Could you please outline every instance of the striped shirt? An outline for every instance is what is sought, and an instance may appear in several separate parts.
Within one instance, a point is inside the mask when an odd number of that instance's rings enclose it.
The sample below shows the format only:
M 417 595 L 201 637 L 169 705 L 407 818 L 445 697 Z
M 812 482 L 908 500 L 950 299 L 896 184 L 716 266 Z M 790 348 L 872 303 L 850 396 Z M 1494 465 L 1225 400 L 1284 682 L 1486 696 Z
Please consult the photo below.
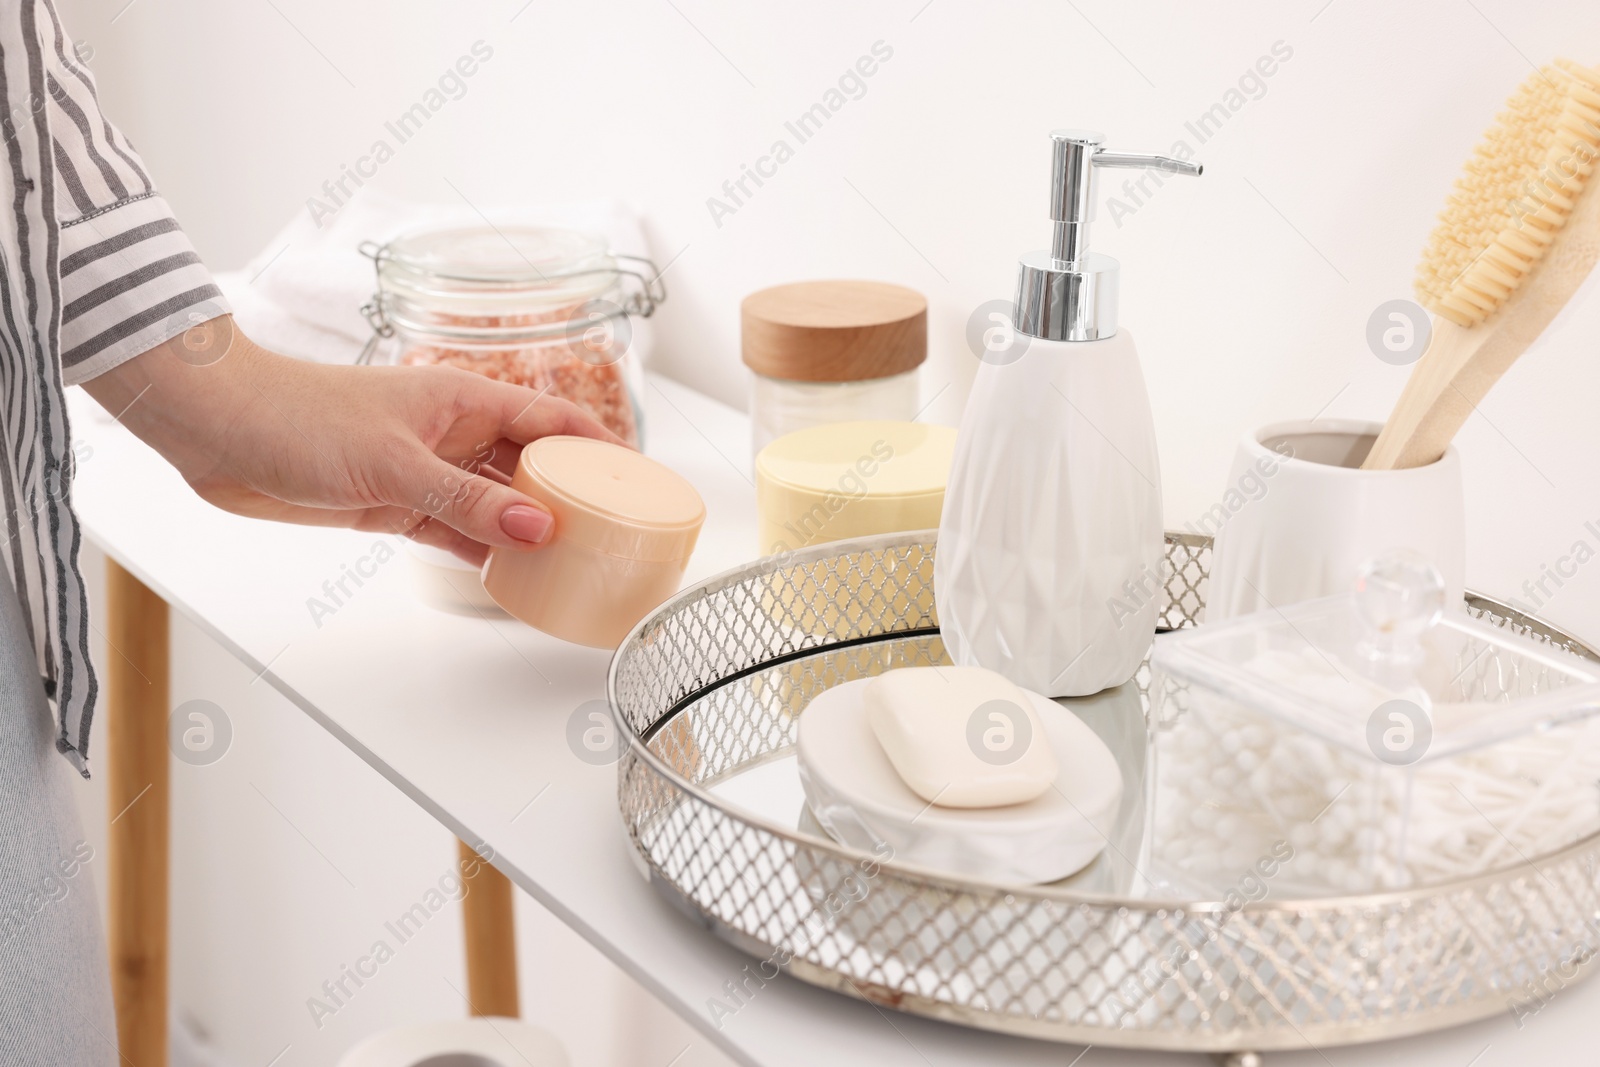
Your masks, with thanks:
M 0 131 L 5 143 L 0 166 L 0 202 L 9 206 L 9 218 L 0 228 L 0 497 L 5 506 L 7 544 L 0 554 L 19 598 L 43 683 L 58 715 L 57 748 L 86 776 L 89 732 L 98 687 L 90 664 L 88 606 L 78 560 L 82 536 L 70 499 L 73 458 L 63 387 L 82 383 L 228 309 L 129 141 L 102 115 L 92 77 L 63 29 L 51 0 L 0 0 Z

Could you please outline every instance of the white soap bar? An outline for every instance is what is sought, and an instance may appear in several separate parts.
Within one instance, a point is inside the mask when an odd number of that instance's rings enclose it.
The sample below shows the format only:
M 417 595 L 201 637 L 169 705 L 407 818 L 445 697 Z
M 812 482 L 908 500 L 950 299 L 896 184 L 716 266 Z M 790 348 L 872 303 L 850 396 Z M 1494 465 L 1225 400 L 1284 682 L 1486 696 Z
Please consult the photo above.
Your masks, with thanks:
M 1029 696 L 1002 675 L 979 667 L 924 667 L 892 670 L 870 681 L 862 694 L 871 728 L 899 777 L 929 804 L 958 808 L 998 807 L 1030 801 L 1051 788 L 1060 768 Z

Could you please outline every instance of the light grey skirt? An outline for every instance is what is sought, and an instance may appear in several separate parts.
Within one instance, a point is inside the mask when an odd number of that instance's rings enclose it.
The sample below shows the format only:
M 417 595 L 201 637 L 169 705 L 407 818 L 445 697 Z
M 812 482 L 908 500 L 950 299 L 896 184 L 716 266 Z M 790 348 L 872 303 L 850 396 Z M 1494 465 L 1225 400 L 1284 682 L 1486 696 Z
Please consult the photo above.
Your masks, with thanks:
M 4 570 L 0 568 L 0 1065 L 40 1064 L 105 1067 L 118 1061 L 106 954 L 96 902 L 93 871 L 104 862 L 82 835 L 71 788 L 72 769 L 54 748 L 55 727 L 35 665 L 17 599 Z

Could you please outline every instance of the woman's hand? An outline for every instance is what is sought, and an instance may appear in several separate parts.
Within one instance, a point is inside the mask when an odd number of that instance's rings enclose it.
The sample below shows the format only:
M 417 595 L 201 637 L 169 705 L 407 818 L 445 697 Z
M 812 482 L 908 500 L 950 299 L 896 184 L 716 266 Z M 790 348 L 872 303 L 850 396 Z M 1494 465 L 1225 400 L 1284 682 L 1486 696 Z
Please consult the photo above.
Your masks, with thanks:
M 394 533 L 445 548 L 472 563 L 482 563 L 488 547 L 533 548 L 549 534 L 553 519 L 543 506 L 508 487 L 522 445 L 540 437 L 562 433 L 617 441 L 592 417 L 566 401 L 453 368 L 324 366 L 281 357 L 249 342 L 226 316 L 206 322 L 88 382 L 85 387 L 101 405 L 171 462 L 201 497 L 226 510 L 253 517 Z

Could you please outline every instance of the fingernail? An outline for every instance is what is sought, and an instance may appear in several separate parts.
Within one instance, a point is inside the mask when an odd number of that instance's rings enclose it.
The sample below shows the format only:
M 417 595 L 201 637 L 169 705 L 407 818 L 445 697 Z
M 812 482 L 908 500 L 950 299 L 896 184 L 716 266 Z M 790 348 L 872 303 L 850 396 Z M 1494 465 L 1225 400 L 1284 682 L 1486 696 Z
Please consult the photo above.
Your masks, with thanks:
M 541 509 L 524 505 L 512 505 L 501 514 L 500 525 L 505 533 L 518 540 L 533 543 L 542 543 L 549 535 L 553 525 L 553 518 L 549 513 Z

